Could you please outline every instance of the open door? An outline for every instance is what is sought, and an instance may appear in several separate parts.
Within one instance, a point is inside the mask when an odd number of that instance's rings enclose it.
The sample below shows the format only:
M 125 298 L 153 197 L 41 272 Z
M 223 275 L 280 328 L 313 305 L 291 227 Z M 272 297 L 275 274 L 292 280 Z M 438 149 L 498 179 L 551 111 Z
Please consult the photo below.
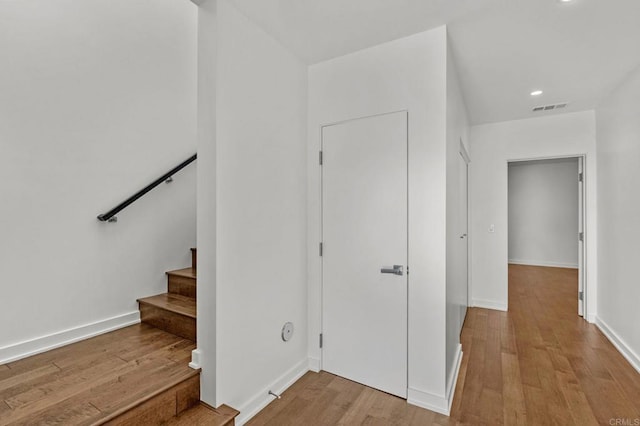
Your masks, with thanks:
M 460 155 L 458 161 L 459 180 L 458 225 L 460 240 L 459 254 L 460 264 L 458 270 L 461 287 L 464 291 L 463 297 L 459 300 L 460 304 L 460 328 L 464 324 L 469 304 L 469 297 L 468 260 L 468 201 L 468 165 L 470 161 L 469 156 L 461 139 L 460 141 Z
M 578 182 L 578 261 L 578 313 L 580 316 L 584 316 L 584 281 L 585 259 L 585 253 L 584 212 L 585 208 L 584 203 L 584 157 L 578 157 L 578 171 L 579 175 Z

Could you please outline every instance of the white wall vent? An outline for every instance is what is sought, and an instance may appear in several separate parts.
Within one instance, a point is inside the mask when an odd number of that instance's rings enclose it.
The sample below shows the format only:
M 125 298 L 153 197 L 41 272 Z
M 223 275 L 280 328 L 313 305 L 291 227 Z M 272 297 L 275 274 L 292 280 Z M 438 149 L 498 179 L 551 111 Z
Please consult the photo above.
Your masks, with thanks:
M 566 101 L 565 103 L 562 103 L 550 105 L 537 106 L 532 109 L 533 112 L 547 111 L 561 109 L 565 108 L 569 105 Z

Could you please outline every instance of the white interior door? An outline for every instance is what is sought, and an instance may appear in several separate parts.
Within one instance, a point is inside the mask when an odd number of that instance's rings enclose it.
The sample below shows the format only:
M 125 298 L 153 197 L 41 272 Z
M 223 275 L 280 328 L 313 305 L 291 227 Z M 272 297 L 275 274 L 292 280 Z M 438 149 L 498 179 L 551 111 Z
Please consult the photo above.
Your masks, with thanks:
M 584 184 L 584 170 L 583 157 L 578 157 L 578 171 L 579 175 L 578 192 L 578 221 L 579 225 L 578 234 L 579 232 L 578 241 L 578 314 L 583 317 L 584 313 L 584 268 L 585 264 L 584 259 Z
M 323 161 L 322 174 L 323 234 L 323 330 L 322 366 L 324 370 L 403 398 L 407 395 L 407 112 L 398 112 L 349 121 L 344 123 L 323 127 L 322 138 Z
M 458 223 L 460 238 L 459 256 L 460 262 L 459 269 L 459 279 L 461 283 L 460 287 L 464 292 L 460 299 L 460 326 L 462 327 L 466 316 L 468 303 L 468 158 L 465 152 L 461 150 L 460 154 L 458 167 L 459 173 L 459 182 Z

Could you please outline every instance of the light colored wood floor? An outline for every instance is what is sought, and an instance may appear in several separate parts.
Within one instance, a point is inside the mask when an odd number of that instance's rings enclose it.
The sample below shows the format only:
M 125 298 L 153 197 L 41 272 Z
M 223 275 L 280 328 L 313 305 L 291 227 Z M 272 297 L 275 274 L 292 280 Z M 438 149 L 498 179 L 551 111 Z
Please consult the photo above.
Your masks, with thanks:
M 286 391 L 281 400 L 274 401 L 248 423 L 253 426 L 316 425 L 524 425 L 610 425 L 618 419 L 622 421 L 640 422 L 640 376 L 594 325 L 589 324 L 577 315 L 577 270 L 510 265 L 509 270 L 509 313 L 475 308 L 469 309 L 461 337 L 464 355 L 450 418 L 409 405 L 403 400 L 327 373 L 308 373 Z
M 117 413 L 121 409 L 135 403 L 151 393 L 166 386 L 183 381 L 198 373 L 187 366 L 195 343 L 144 324 L 139 324 L 8 364 L 0 366 L 0 425 L 92 424 Z

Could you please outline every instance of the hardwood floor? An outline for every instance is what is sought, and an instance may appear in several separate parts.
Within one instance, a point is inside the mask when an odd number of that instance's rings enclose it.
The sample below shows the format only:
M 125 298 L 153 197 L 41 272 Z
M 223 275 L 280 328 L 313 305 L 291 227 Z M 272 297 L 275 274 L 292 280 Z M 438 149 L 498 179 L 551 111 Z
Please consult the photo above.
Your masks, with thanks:
M 577 274 L 576 270 L 510 265 L 509 270 L 509 313 L 475 308 L 470 309 L 461 335 L 464 355 L 450 418 L 410 405 L 403 400 L 325 372 L 308 373 L 286 391 L 280 400 L 273 402 L 250 421 L 248 425 L 453 425 L 633 425 L 640 425 L 640 376 L 594 325 L 589 324 L 577 315 Z
M 121 415 L 130 409 L 140 406 L 147 419 L 157 418 L 161 414 L 159 409 L 144 405 L 150 396 L 160 396 L 168 401 L 162 405 L 162 411 L 174 410 L 173 415 L 199 400 L 199 372 L 188 367 L 195 343 L 144 324 L 139 324 L 1 366 L 0 371 L 0 425 L 48 425 L 101 424 L 109 419 L 114 424 L 145 424 L 134 419 L 127 423 Z

